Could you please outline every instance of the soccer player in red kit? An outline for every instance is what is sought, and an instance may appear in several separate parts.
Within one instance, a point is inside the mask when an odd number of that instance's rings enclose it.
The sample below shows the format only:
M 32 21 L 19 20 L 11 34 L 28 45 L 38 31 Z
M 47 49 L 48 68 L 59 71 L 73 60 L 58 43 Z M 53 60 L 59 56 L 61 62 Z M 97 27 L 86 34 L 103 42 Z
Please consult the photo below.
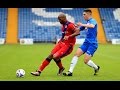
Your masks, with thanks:
M 43 60 L 42 64 L 41 64 L 36 72 L 31 72 L 32 75 L 36 76 L 40 76 L 41 73 L 45 67 L 49 64 L 52 59 L 54 60 L 59 68 L 59 70 L 57 74 L 57 75 L 61 75 L 64 69 L 65 69 L 62 64 L 61 59 L 66 56 L 70 54 L 73 50 L 73 48 L 75 44 L 76 40 L 76 36 L 80 34 L 80 30 L 71 22 L 70 22 L 66 19 L 66 15 L 64 13 L 60 13 L 62 14 L 59 14 L 58 19 L 59 21 L 62 25 L 62 36 L 58 43 L 57 43 L 53 49 L 48 57 L 44 60 Z

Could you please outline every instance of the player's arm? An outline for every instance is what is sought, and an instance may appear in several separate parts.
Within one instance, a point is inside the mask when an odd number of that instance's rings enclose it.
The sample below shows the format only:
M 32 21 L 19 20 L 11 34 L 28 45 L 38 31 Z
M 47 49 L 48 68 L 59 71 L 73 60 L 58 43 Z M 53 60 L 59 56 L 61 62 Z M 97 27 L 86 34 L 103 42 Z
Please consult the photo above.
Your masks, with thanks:
M 90 24 L 84 24 L 80 22 L 76 24 L 79 26 L 90 28 L 94 28 L 97 23 L 95 20 L 92 20 L 88 23 Z
M 74 31 L 74 33 L 68 36 L 65 36 L 64 39 L 67 40 L 69 39 L 67 38 L 78 36 L 76 35 L 80 35 L 80 31 L 79 28 L 76 27 L 71 25 L 71 28 L 70 26 L 71 29 L 69 29 Z
M 74 31 L 74 33 L 68 36 L 70 37 L 74 37 L 80 35 L 80 31 L 79 28 L 75 28 Z
M 78 25 L 82 27 L 93 28 L 95 27 L 95 25 L 91 23 L 92 24 L 83 24 L 79 22 Z
M 86 28 L 84 26 L 80 26 L 79 30 L 80 28 L 80 31 L 82 31 Z
M 77 23 L 76 26 L 79 27 L 80 31 L 82 31 L 86 28 L 83 26 L 82 27 L 80 23 Z

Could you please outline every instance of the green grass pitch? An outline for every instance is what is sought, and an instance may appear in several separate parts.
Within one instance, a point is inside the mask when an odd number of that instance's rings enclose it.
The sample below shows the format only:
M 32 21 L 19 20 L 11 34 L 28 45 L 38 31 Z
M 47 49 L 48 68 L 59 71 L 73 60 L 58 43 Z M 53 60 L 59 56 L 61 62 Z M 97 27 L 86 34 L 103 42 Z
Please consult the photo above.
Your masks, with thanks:
M 95 63 L 99 65 L 101 68 L 97 76 L 94 76 L 94 70 L 90 67 L 84 64 L 83 60 L 84 56 L 80 57 L 78 62 L 74 70 L 73 75 L 72 77 L 62 76 L 57 76 L 58 68 L 54 61 L 51 61 L 51 62 L 44 70 L 41 74 L 41 76 L 33 76 L 29 73 L 32 71 L 35 71 L 46 57 L 48 56 L 54 45 L 55 44 L 48 44 L 40 43 L 42 44 L 26 45 L 0 45 L 0 81 L 119 81 L 120 79 L 120 45 L 115 45 L 107 44 L 105 45 L 99 44 L 99 47 L 94 56 L 92 59 Z M 72 58 L 76 50 L 79 46 L 80 45 L 75 45 L 73 52 L 68 56 L 62 59 L 63 64 L 65 68 L 65 70 L 64 72 L 68 71 L 70 64 Z M 24 69 L 26 73 L 24 77 L 22 78 L 17 78 L 16 75 L 16 70 L 18 69 L 20 68 Z

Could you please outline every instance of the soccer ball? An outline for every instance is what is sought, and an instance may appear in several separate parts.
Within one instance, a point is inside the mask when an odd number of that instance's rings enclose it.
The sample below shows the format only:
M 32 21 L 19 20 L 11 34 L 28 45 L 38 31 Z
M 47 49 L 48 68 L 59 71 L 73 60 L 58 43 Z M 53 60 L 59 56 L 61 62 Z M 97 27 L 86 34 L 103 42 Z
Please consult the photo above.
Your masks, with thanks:
M 18 69 L 16 72 L 16 76 L 19 77 L 24 77 L 25 75 L 25 71 L 22 69 Z

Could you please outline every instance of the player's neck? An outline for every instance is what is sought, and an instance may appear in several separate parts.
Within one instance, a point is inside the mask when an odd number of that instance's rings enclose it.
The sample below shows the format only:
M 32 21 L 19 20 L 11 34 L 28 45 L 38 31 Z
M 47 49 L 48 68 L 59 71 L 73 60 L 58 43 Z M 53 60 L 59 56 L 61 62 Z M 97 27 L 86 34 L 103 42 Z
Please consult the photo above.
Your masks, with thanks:
M 91 17 L 89 17 L 87 21 L 88 21 L 93 18 Z
M 64 24 L 63 25 L 67 24 L 69 21 L 66 20 Z

